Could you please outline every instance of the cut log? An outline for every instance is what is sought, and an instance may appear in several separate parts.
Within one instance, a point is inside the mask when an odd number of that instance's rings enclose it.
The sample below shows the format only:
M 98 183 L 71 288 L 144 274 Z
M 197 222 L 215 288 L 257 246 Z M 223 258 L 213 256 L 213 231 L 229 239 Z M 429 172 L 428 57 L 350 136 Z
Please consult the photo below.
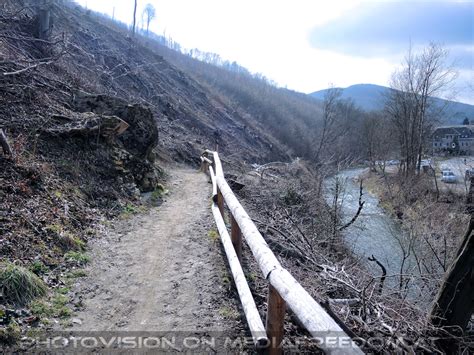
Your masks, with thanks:
M 13 157 L 13 152 L 11 148 L 5 133 L 4 133 L 3 129 L 0 128 L 0 144 L 2 147 L 4 154 Z

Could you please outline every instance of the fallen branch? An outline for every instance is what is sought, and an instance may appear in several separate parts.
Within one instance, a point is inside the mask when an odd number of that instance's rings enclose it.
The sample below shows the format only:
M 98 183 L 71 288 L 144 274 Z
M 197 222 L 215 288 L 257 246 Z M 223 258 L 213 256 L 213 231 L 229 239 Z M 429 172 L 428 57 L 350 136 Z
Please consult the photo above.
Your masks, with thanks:
M 369 261 L 373 261 L 377 263 L 377 264 L 382 270 L 382 275 L 380 279 L 378 294 L 382 294 L 384 282 L 387 274 L 386 269 L 382 263 L 380 262 L 372 255 L 372 256 L 368 258 Z
M 362 201 L 363 192 L 363 188 L 362 179 L 360 182 L 359 207 L 356 213 L 351 220 L 344 225 L 339 228 L 339 231 L 341 231 L 347 228 L 353 224 L 356 221 L 360 214 L 362 210 L 365 203 L 365 201 Z
M 53 63 L 55 61 L 51 60 L 49 61 L 43 62 L 39 62 L 31 66 L 15 71 L 11 72 L 7 72 L 3 73 L 3 76 L 8 76 L 17 75 L 22 73 L 36 68 L 42 65 L 48 65 Z
M 54 41 L 51 41 L 43 39 L 31 37 L 21 37 L 11 36 L 3 34 L 0 34 L 0 38 L 13 39 L 11 40 L 19 41 L 23 41 L 38 42 L 47 44 L 52 45 L 56 45 L 65 41 L 62 39 L 58 40 L 53 42 Z
M 5 72 L 4 71 L 3 76 L 8 76 L 17 75 L 36 68 L 43 65 L 49 65 L 55 62 L 61 58 L 64 55 L 68 53 L 68 50 L 65 48 L 57 55 L 53 57 L 43 58 L 34 64 L 24 68 L 11 72 Z M 14 62 L 13 62 L 10 64 L 18 64 Z

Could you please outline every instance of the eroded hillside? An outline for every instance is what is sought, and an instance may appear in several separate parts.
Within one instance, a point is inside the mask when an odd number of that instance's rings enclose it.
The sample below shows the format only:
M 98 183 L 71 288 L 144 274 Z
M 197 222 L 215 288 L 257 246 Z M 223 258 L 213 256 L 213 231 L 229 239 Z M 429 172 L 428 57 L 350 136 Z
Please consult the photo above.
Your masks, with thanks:
M 12 159 L 2 155 L 2 179 L 3 255 L 8 258 L 17 253 L 32 260 L 38 257 L 37 252 L 46 245 L 53 260 L 84 237 L 79 229 L 100 218 L 100 214 L 114 215 L 137 197 L 139 192 L 153 191 L 157 186 L 161 171 L 156 163 L 156 157 L 165 161 L 197 162 L 201 150 L 217 145 L 226 155 L 239 154 L 251 161 L 264 161 L 274 157 L 285 157 L 285 147 L 263 132 L 249 115 L 230 105 L 231 101 L 212 93 L 151 50 L 121 32 L 100 23 L 100 18 L 71 3 L 55 4 L 52 9 L 53 26 L 47 40 L 37 39 L 35 10 L 30 1 L 7 1 L 2 4 L 0 41 L 1 69 L 0 126 L 5 130 L 15 155 Z M 107 127 L 113 131 L 120 125 L 120 119 L 130 126 L 121 134 L 106 132 Z M 54 261 L 42 260 L 48 265 Z

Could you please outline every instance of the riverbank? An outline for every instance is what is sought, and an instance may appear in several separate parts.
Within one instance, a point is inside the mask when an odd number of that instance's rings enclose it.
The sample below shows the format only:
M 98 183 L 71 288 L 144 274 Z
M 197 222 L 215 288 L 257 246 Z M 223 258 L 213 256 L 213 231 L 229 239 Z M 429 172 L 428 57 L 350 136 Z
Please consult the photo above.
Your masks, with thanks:
M 448 267 L 452 263 L 462 238 L 468 225 L 470 216 L 466 213 L 464 197 L 447 190 L 440 189 L 439 197 L 433 187 L 433 177 L 424 175 L 403 181 L 396 173 L 375 173 L 367 170 L 358 178 L 363 179 L 363 184 L 368 191 L 377 197 L 379 204 L 391 217 L 399 222 L 404 233 L 404 237 L 399 244 L 401 252 L 415 261 L 412 270 L 404 270 L 418 273 L 421 281 L 424 291 L 433 296 L 439 287 L 439 283 Z

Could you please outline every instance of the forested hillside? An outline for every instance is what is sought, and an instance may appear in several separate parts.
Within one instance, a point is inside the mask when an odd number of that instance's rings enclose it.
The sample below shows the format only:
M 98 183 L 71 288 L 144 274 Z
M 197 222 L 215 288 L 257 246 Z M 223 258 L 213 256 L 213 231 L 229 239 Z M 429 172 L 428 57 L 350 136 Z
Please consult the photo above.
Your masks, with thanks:
M 384 109 L 385 101 L 387 96 L 390 92 L 390 88 L 382 86 L 370 84 L 357 84 L 342 89 L 342 98 L 353 100 L 356 105 L 366 111 L 380 111 Z M 433 100 L 436 107 L 441 111 L 437 118 L 437 124 L 444 125 L 450 124 L 455 125 L 461 125 L 466 117 L 467 118 L 474 121 L 474 106 L 467 104 L 438 98 L 434 98 Z M 322 100 L 328 90 L 321 90 L 309 94 L 313 97 Z

